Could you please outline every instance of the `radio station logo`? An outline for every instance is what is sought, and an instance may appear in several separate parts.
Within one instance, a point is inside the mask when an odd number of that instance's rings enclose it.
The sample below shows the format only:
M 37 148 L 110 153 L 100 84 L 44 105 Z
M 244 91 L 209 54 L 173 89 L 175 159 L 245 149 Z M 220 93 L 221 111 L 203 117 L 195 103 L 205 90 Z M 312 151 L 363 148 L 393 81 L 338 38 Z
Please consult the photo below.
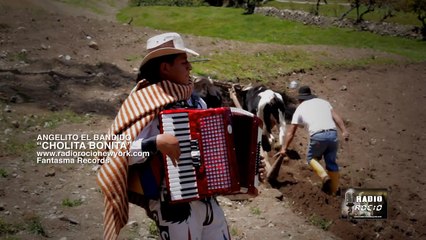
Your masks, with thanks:
M 345 193 L 341 208 L 341 217 L 345 219 L 387 219 L 387 211 L 388 193 L 387 189 L 372 189 L 352 188 L 348 188 Z

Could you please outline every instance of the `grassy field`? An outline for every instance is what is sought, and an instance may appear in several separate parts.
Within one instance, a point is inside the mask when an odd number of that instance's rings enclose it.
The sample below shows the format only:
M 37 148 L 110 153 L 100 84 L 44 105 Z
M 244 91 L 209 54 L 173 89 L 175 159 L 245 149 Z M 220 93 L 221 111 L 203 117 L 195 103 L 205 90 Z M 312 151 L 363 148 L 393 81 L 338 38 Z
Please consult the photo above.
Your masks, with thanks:
M 306 69 L 313 68 L 317 65 L 310 55 L 304 51 L 293 50 L 289 51 L 283 51 L 271 53 L 265 52 L 266 53 L 246 54 L 226 51 L 210 54 L 210 61 L 192 64 L 195 75 L 204 75 L 209 76 L 215 79 L 226 79 L 230 81 L 243 83 L 255 81 L 265 83 L 270 79 L 293 71 L 297 71 L 301 69 Z
M 133 17 L 133 24 L 139 26 L 145 26 L 157 29 L 195 35 L 257 43 L 270 43 L 286 45 L 326 45 L 364 49 L 367 48 L 399 55 L 405 57 L 410 61 L 426 61 L 426 42 L 395 37 L 381 36 L 372 33 L 334 27 L 322 28 L 260 15 L 243 15 L 244 9 L 205 7 L 176 7 L 150 6 L 149 7 L 123 8 L 117 15 L 117 19 L 122 22 L 127 22 Z M 199 64 L 194 64 L 193 72 L 199 75 L 208 75 L 216 78 L 234 81 L 257 81 L 262 82 L 269 78 L 301 69 L 306 69 L 320 67 L 363 66 L 371 64 L 386 64 L 393 63 L 391 59 L 378 58 L 371 56 L 364 59 L 331 59 L 324 61 L 319 61 L 312 56 L 319 53 L 311 53 L 300 50 L 286 51 L 253 55 L 222 51 L 209 56 L 210 61 Z M 241 79 L 235 79 L 237 75 Z
M 350 9 L 349 6 L 338 5 L 336 1 L 328 1 L 329 4 L 321 5 L 319 9 L 319 15 L 331 17 L 339 17 Z M 316 8 L 315 4 L 300 4 L 293 2 L 288 2 L 288 3 L 273 1 L 269 1 L 263 6 L 267 6 L 274 7 L 280 9 L 299 10 L 308 12 L 312 12 Z M 421 26 L 421 22 L 417 19 L 417 15 L 412 13 L 408 13 L 398 12 L 394 17 L 386 19 L 385 22 L 395 23 L 407 25 Z M 385 9 L 375 9 L 374 11 L 369 13 L 364 16 L 364 19 L 370 21 L 380 21 L 383 17 L 385 13 Z M 347 18 L 356 19 L 356 10 L 352 10 L 347 16 Z M 366 10 L 366 6 L 360 7 L 360 13 Z M 347 3 L 347 1 L 341 1 L 341 3 Z
M 119 21 L 126 22 L 132 17 L 134 18 L 133 24 L 151 27 L 157 29 L 173 31 L 190 34 L 251 42 L 256 42 L 275 43 L 289 45 L 334 45 L 346 47 L 363 48 L 370 48 L 386 52 L 398 54 L 409 58 L 415 61 L 422 61 L 426 60 L 426 42 L 419 41 L 394 37 L 381 36 L 366 32 L 360 32 L 349 29 L 345 29 L 332 27 L 328 28 L 322 28 L 314 26 L 307 26 L 299 23 L 282 20 L 276 18 L 259 15 L 242 15 L 242 9 L 226 8 L 200 7 L 196 8 L 182 7 L 155 7 L 127 8 L 122 10 L 117 16 Z

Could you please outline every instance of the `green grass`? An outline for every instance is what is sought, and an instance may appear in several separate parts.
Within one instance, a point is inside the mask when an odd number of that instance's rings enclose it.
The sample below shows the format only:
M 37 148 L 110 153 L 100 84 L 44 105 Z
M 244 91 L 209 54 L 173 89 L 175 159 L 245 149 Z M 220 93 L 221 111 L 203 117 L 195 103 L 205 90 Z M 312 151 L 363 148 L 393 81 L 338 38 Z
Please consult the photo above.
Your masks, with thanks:
M 27 230 L 32 233 L 37 235 L 41 235 L 42 236 L 47 237 L 47 235 L 42 225 L 40 218 L 37 216 L 32 216 L 32 217 L 27 219 Z
M 156 224 L 153 220 L 148 220 L 148 231 L 151 236 L 159 236 L 159 232 L 158 228 Z
M 28 62 L 28 55 L 26 51 L 21 51 L 19 52 L 18 52 L 14 54 L 13 53 L 8 55 L 8 59 L 11 61 L 15 61 Z
M 236 237 L 238 236 L 242 233 L 241 232 L 236 226 L 231 226 L 230 231 L 231 236 L 237 238 L 235 239 L 239 239 Z
M 28 57 L 27 52 L 19 52 L 20 53 L 17 53 L 15 58 L 17 59 L 15 60 L 26 62 L 28 61 Z
M 122 22 L 127 22 L 132 16 L 134 19 L 133 23 L 140 26 L 146 26 L 157 29 L 196 35 L 251 42 L 275 43 L 289 45 L 332 45 L 357 48 L 369 48 L 385 52 L 397 54 L 408 58 L 415 61 L 422 61 L 426 60 L 426 42 L 401 38 L 376 35 L 368 32 L 360 32 L 350 29 L 345 29 L 333 27 L 326 28 L 322 28 L 314 26 L 307 26 L 300 23 L 281 20 L 277 18 L 264 16 L 256 14 L 252 15 L 242 15 L 243 9 L 227 8 L 201 7 L 194 8 L 184 7 L 170 7 L 152 6 L 154 7 L 128 8 L 122 9 L 117 15 L 117 19 Z
M 322 54 L 325 61 L 315 60 L 313 54 L 299 50 L 288 50 L 269 53 L 262 52 L 247 54 L 238 53 L 226 51 L 222 52 L 216 52 L 208 56 L 210 61 L 192 63 L 193 68 L 192 73 L 198 76 L 209 76 L 215 79 L 226 79 L 227 81 L 236 82 L 247 84 L 254 81 L 266 84 L 272 78 L 293 72 L 297 72 L 301 70 L 312 69 L 320 67 L 329 68 L 341 68 L 364 67 L 373 64 L 378 65 L 395 64 L 396 60 L 385 58 L 377 57 L 373 55 L 355 59 L 334 59 L 325 53 Z M 320 55 L 320 52 L 315 55 Z
M 311 68 L 316 64 L 306 52 L 297 50 L 285 51 L 270 53 L 260 52 L 252 54 L 244 54 L 226 51 L 214 53 L 209 56 L 210 61 L 195 63 L 192 64 L 193 68 L 192 72 L 196 75 L 209 76 L 215 79 L 226 79 L 235 82 L 256 80 L 254 81 L 265 82 L 269 79 L 276 76 L 282 75 L 289 72 L 305 68 Z
M 80 199 L 70 200 L 72 199 L 67 198 L 62 201 L 62 206 L 69 207 L 74 207 L 79 206 L 83 204 L 83 201 Z
M 49 237 L 48 236 L 42 225 L 40 217 L 34 214 L 30 214 L 30 215 L 24 217 L 25 222 L 13 223 L 8 223 L 4 221 L 4 220 L 0 218 L 0 235 L 1 239 L 21 239 L 16 236 L 15 235 L 24 230 L 25 230 L 33 234 L 38 235 L 45 237 Z
M 45 237 L 49 237 L 48 236 L 42 225 L 40 217 L 34 214 L 30 214 L 29 216 L 25 216 L 24 218 L 25 222 L 13 223 L 8 223 L 4 221 L 4 220 L 0 218 L 0 235 L 1 239 L 21 239 L 15 235 L 22 231 L 25 230 L 33 234 L 38 235 Z
M 320 5 L 319 10 L 319 15 L 323 16 L 340 18 L 343 13 L 347 12 L 350 8 L 350 6 L 345 6 L 339 5 L 329 1 L 330 4 Z M 292 2 L 285 3 L 283 2 L 271 1 L 262 6 L 274 7 L 278 9 L 300 10 L 312 13 L 314 8 L 317 7 L 313 4 L 300 4 Z M 398 12 L 394 17 L 386 19 L 385 22 L 395 23 L 407 25 L 421 26 L 421 22 L 417 19 L 417 15 L 413 13 Z M 385 9 L 375 9 L 374 11 L 364 15 L 364 20 L 373 21 L 380 21 L 383 17 L 385 13 Z M 356 19 L 356 10 L 352 10 L 347 16 L 347 18 Z M 360 9 L 360 13 L 366 10 L 366 6 L 362 6 Z
M 125 57 L 124 61 L 125 60 L 129 62 L 134 62 L 138 61 L 138 62 L 142 61 L 143 57 L 139 55 L 130 55 L 132 56 Z
M 5 169 L 1 168 L 0 169 L 0 177 L 6 178 L 8 175 L 7 171 Z
M 259 216 L 261 214 L 261 210 L 257 207 L 252 207 L 251 206 L 250 211 L 253 215 Z
M 309 52 L 292 49 L 293 50 L 280 51 L 269 53 L 262 52 L 246 54 L 235 52 L 226 51 L 222 52 L 215 52 L 208 56 L 210 61 L 192 63 L 193 68 L 192 72 L 198 76 L 209 76 L 215 79 L 225 79 L 228 81 L 246 84 L 257 82 L 265 84 L 272 78 L 303 70 L 315 69 L 321 67 L 333 69 L 334 68 L 342 68 L 365 67 L 371 65 L 383 65 L 394 64 L 397 60 L 391 59 L 384 57 L 378 57 L 374 55 L 367 56 L 355 59 L 348 58 L 344 59 L 337 59 L 330 56 L 325 52 L 307 53 Z M 319 61 L 318 58 L 319 54 L 321 56 Z
M 315 214 L 314 214 L 309 217 L 309 220 L 311 223 L 312 224 L 326 231 L 327 231 L 332 224 L 333 222 L 332 220 L 328 220 L 319 216 Z
M 361 67 L 365 67 L 373 65 L 388 65 L 397 63 L 397 60 L 385 58 L 377 57 L 373 55 L 371 55 L 371 56 L 363 58 L 355 59 L 333 60 L 329 60 L 321 63 L 319 66 L 322 66 L 326 68 L 346 68 Z

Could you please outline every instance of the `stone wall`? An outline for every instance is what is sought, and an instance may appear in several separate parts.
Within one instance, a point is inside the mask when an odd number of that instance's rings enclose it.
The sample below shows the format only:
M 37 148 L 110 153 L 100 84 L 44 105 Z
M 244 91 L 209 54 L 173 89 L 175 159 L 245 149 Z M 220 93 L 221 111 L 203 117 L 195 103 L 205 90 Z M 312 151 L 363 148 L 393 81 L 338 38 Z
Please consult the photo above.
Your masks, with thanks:
M 278 9 L 273 7 L 258 7 L 255 9 L 255 13 L 264 15 L 269 16 L 273 16 L 284 19 L 288 20 L 301 22 L 308 25 L 314 25 L 327 27 L 328 26 L 333 26 L 345 28 L 353 28 L 362 31 L 367 31 L 382 35 L 395 36 L 416 39 L 421 39 L 421 35 L 420 28 L 415 26 L 406 25 L 402 25 L 384 22 L 374 22 L 364 21 L 360 23 L 356 23 L 355 20 L 347 19 L 347 18 L 340 20 L 337 18 L 332 17 L 316 16 L 307 12 L 302 11 L 298 10 Z

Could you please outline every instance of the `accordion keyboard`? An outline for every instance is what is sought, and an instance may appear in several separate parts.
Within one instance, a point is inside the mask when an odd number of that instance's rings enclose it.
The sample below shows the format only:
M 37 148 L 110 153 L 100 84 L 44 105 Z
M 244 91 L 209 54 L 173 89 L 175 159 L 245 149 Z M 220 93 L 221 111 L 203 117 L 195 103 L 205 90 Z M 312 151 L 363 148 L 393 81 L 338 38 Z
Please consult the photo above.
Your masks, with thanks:
M 167 170 L 169 175 L 170 185 L 170 189 L 172 201 L 185 199 L 196 198 L 198 197 L 196 173 L 191 154 L 191 146 L 190 131 L 188 113 L 180 113 L 164 115 L 162 121 L 164 133 L 168 133 L 174 135 L 179 141 L 179 145 L 181 150 L 181 154 L 177 166 L 174 166 L 172 161 L 167 155 Z

